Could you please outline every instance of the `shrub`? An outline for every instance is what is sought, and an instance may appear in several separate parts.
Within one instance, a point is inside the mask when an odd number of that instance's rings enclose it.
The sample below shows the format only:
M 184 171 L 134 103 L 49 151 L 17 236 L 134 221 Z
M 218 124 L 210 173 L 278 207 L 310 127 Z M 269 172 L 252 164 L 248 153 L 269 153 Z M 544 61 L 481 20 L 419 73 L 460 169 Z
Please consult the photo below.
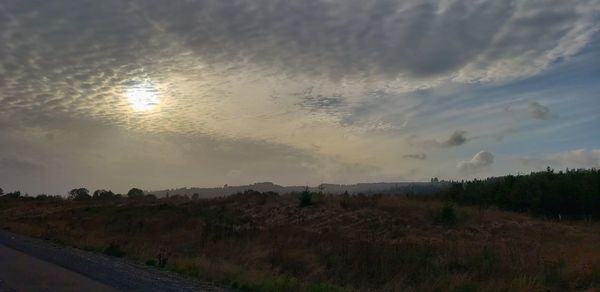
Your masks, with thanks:
M 435 222 L 439 224 L 447 225 L 448 226 L 453 225 L 456 223 L 457 219 L 457 215 L 455 209 L 453 205 L 449 203 L 446 203 L 439 211 L 435 218 Z
M 300 198 L 300 207 L 305 207 L 311 205 L 312 205 L 312 193 L 307 189 L 301 193 Z

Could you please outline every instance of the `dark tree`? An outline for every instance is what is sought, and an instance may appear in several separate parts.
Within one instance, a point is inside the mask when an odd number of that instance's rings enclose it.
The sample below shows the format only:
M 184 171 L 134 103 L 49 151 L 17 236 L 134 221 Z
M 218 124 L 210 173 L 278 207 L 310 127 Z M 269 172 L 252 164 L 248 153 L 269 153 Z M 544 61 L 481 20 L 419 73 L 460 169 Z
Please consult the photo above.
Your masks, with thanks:
M 102 189 L 94 191 L 93 195 L 93 199 L 102 200 L 108 200 L 113 199 L 115 198 L 115 194 L 112 191 L 108 190 L 109 191 Z
M 583 169 L 576 170 L 572 169 L 557 172 L 549 167 L 545 171 L 535 172 L 528 175 L 509 176 L 489 178 L 485 180 L 476 180 L 459 183 L 453 183 L 445 192 L 447 198 L 453 201 L 476 205 L 483 209 L 493 205 L 505 210 L 528 213 L 558 220 L 565 219 L 600 219 L 600 170 L 596 169 L 587 170 Z
M 4 189 L 0 188 L 0 195 L 1 197 L 4 193 L 3 194 L 3 190 Z
M 41 193 L 43 194 L 39 194 L 34 198 L 37 200 L 47 200 L 51 198 L 51 197 L 46 194 Z
M 138 188 L 133 188 L 129 190 L 127 194 L 128 198 L 132 199 L 136 199 L 143 198 L 144 196 L 144 191 Z
M 309 190 L 307 186 L 304 191 L 300 194 L 300 199 L 299 197 L 300 203 L 300 207 L 304 207 L 308 206 L 312 204 L 313 195 Z
M 74 200 L 86 200 L 91 199 L 91 197 L 89 193 L 89 190 L 85 188 L 77 188 L 69 191 L 69 199 Z
M 13 191 L 15 192 L 10 192 L 5 195 L 4 197 L 9 198 L 10 198 L 14 199 L 22 197 L 21 196 L 21 192 L 19 191 Z

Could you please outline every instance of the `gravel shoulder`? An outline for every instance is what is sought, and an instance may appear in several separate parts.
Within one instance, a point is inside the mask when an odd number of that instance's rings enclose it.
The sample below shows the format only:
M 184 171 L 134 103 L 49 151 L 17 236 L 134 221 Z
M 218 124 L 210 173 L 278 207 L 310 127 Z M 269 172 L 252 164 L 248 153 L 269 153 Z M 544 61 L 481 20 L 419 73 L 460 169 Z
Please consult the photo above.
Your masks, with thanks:
M 112 257 L 96 253 L 58 245 L 47 241 L 32 238 L 0 230 L 0 245 L 79 274 L 117 290 L 130 291 L 232 291 L 211 283 L 184 277 L 174 273 L 134 263 L 126 259 Z M 0 279 L 0 292 L 12 291 L 10 287 Z

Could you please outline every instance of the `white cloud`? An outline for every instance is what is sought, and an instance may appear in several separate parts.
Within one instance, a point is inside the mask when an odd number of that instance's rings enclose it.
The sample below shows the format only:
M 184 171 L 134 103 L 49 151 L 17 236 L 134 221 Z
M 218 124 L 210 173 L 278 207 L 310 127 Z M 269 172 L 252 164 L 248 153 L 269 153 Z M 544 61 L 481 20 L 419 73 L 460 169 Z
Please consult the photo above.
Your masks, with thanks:
M 494 163 L 494 157 L 492 153 L 485 151 L 479 151 L 471 160 L 465 161 L 460 161 L 457 165 L 458 169 L 462 175 L 470 175 L 475 174 L 486 168 L 490 166 Z

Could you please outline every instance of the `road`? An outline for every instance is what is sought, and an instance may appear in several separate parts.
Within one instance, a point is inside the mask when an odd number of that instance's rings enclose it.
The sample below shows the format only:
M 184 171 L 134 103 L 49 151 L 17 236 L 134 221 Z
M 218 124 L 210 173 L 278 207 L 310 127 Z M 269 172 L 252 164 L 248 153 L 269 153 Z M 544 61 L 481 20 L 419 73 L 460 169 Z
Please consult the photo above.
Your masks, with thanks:
M 17 291 L 84 291 L 88 292 L 97 291 L 230 291 L 212 283 L 183 277 L 176 274 L 154 268 L 136 264 L 125 259 L 110 257 L 105 255 L 57 245 L 47 241 L 35 239 L 0 230 L 0 292 Z
M 0 245 L 0 278 L 4 286 L 4 290 L 29 291 L 117 291 L 113 288 L 84 276 L 51 263 L 44 261 L 7 247 Z

